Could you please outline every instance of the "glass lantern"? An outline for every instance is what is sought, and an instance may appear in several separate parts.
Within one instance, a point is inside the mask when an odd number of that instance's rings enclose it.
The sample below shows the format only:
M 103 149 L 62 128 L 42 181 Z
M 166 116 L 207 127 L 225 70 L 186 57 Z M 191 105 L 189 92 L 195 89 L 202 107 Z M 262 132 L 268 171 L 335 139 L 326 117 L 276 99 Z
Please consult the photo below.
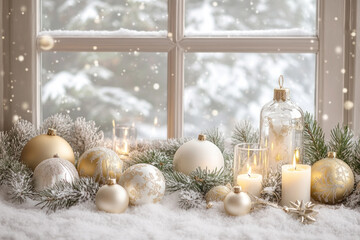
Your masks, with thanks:
M 242 190 L 243 191 L 255 196 L 259 197 L 262 189 L 262 184 L 263 176 L 266 176 L 267 172 L 268 160 L 268 153 L 267 148 L 263 147 L 256 143 L 242 143 L 236 145 L 234 151 L 234 186 L 241 186 Z
M 274 97 L 272 101 L 263 106 L 260 117 L 260 145 L 268 148 L 269 164 L 269 168 L 275 171 L 278 171 L 279 167 L 285 164 L 292 164 L 294 157 L 297 163 L 302 163 L 303 147 L 303 130 L 304 122 L 302 109 L 290 100 L 290 93 L 289 89 L 283 87 L 284 79 L 282 75 L 279 76 L 279 88 L 274 88 Z
M 113 130 L 113 150 L 119 155 L 122 160 L 126 160 L 128 158 L 130 150 L 135 149 L 136 149 L 137 145 L 137 139 L 136 141 L 137 136 L 137 132 L 135 127 L 131 126 L 119 125 L 114 125 Z

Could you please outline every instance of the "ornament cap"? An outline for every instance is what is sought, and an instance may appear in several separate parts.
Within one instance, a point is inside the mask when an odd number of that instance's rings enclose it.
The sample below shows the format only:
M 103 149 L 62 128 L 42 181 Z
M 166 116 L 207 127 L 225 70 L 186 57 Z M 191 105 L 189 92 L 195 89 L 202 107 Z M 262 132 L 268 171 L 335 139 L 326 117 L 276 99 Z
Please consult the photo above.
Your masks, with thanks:
M 56 130 L 52 128 L 48 128 L 48 130 L 47 135 L 52 136 L 56 136 Z
M 53 155 L 53 158 L 60 158 L 58 154 L 59 153 L 57 153 Z
M 336 158 L 336 152 L 328 152 L 327 154 L 328 158 Z
M 112 178 L 107 180 L 107 185 L 115 185 L 116 183 L 116 179 Z
M 240 193 L 241 191 L 241 186 L 235 186 L 234 189 L 234 193 Z
M 198 136 L 198 140 L 201 141 L 205 141 L 206 139 L 206 135 L 200 134 Z
M 283 87 L 284 83 L 284 79 L 283 75 L 280 75 L 278 80 L 279 86 L 279 88 L 275 88 L 274 91 L 274 95 L 273 99 L 277 101 L 285 101 L 290 99 L 290 93 L 289 89 Z

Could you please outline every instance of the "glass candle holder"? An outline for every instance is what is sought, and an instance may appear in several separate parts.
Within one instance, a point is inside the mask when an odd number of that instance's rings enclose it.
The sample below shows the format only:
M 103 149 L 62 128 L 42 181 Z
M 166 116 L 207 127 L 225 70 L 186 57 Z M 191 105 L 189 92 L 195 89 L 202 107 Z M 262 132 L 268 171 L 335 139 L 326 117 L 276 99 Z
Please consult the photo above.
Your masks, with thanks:
M 113 150 L 123 159 L 128 157 L 130 150 L 132 150 L 136 148 L 137 144 L 136 137 L 137 139 L 137 132 L 135 127 L 131 126 L 119 125 L 115 125 L 113 129 Z
M 241 186 L 242 190 L 243 191 L 253 195 L 259 197 L 262 189 L 262 184 L 263 176 L 267 175 L 268 161 L 268 153 L 267 148 L 263 147 L 256 143 L 242 143 L 235 146 L 234 151 L 234 186 Z

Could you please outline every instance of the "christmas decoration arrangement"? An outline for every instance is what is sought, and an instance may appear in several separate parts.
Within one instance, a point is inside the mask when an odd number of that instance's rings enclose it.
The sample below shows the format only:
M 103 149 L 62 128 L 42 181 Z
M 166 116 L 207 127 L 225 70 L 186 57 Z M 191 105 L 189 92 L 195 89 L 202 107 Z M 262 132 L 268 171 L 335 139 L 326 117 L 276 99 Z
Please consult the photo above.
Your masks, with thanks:
M 314 223 L 317 212 L 311 198 L 321 204 L 343 204 L 348 207 L 360 208 L 360 182 L 354 187 L 356 180 L 354 174 L 360 174 L 360 141 L 347 126 L 337 125 L 331 132 L 330 140 L 326 142 L 323 130 L 309 113 L 303 114 L 301 109 L 290 101 L 289 90 L 283 87 L 283 77 L 279 78 L 279 88 L 274 89 L 274 99 L 263 107 L 259 132 L 248 122 L 244 121 L 237 124 L 231 137 L 233 150 L 225 145 L 225 136 L 217 129 L 208 130 L 194 139 L 172 139 L 160 141 L 144 142 L 135 146 L 127 143 L 125 138 L 117 142 L 114 134 L 113 143 L 109 143 L 94 122 L 79 118 L 73 120 L 67 115 L 57 114 L 44 120 L 42 126 L 37 130 L 31 123 L 20 119 L 9 132 L 0 132 L 0 185 L 5 185 L 12 201 L 22 203 L 28 198 L 36 201 L 37 205 L 51 212 L 64 208 L 68 208 L 85 201 L 94 201 L 99 210 L 111 213 L 122 213 L 130 206 L 135 207 L 142 204 L 150 204 L 160 202 L 166 192 L 179 192 L 178 203 L 182 209 L 199 208 L 210 208 L 213 202 L 223 202 L 225 213 L 234 216 L 245 215 L 261 206 L 269 206 L 278 208 L 298 218 L 303 223 Z M 121 142 L 122 151 L 120 155 L 117 143 Z

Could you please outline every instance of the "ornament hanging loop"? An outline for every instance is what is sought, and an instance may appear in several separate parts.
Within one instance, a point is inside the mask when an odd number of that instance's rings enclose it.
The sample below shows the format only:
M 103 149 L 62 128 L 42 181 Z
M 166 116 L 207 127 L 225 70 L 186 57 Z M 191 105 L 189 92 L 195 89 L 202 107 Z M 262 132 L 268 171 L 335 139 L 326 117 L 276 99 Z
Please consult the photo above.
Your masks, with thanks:
M 282 89 L 284 84 L 284 79 L 283 75 L 280 75 L 278 81 L 280 89 Z

